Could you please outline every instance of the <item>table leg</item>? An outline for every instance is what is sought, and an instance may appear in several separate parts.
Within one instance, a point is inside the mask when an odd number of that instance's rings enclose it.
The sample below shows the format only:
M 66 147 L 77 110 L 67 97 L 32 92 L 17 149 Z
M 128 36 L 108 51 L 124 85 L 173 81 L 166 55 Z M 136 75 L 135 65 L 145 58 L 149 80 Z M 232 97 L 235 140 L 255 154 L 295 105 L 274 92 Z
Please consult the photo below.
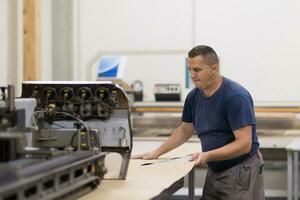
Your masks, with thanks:
M 294 187 L 293 185 L 294 191 L 293 191 L 294 193 L 294 199 L 297 200 L 298 200 L 298 169 L 299 159 L 299 155 L 298 157 L 299 153 L 297 152 L 292 153 L 294 154 L 294 160 L 293 158 L 294 163 L 294 167 L 293 165 L 294 171 L 293 177 L 294 179 Z
M 189 173 L 188 176 L 188 186 L 189 196 L 189 200 L 194 200 L 195 194 L 195 186 L 194 182 L 195 176 L 195 168 L 193 167 Z
M 292 200 L 293 196 L 293 153 L 291 151 L 287 151 L 287 200 Z

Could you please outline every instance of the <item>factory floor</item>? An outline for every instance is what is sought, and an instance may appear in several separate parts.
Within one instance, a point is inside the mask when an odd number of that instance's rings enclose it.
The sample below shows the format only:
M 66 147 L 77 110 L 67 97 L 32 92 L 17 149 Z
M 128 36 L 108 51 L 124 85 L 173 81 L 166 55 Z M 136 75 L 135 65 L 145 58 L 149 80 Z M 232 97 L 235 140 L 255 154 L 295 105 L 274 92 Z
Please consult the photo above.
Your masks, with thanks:
M 168 200 L 188 200 L 190 199 L 186 196 L 173 196 Z M 287 200 L 287 198 L 282 198 L 275 197 L 271 198 L 267 198 L 264 200 Z M 200 200 L 200 196 L 196 196 L 195 199 L 196 200 Z

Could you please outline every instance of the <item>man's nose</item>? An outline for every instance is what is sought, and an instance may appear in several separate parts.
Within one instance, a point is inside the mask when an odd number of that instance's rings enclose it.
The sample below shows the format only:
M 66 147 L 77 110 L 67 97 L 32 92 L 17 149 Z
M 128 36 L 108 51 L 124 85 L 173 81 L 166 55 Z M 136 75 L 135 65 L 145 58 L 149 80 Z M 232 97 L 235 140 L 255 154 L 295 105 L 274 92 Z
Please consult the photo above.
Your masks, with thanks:
M 194 74 L 191 70 L 190 75 L 190 76 L 192 79 L 195 78 L 196 74 L 195 76 L 195 72 Z

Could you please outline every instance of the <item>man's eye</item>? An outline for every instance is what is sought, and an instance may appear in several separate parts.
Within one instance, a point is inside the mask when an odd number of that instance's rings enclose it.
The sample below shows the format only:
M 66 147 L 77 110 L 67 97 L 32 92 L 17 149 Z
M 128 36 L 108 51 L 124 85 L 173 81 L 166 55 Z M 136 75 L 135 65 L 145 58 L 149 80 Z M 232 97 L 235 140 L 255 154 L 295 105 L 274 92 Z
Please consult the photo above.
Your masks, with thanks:
M 201 69 L 197 68 L 193 70 L 195 72 L 199 72 L 203 70 Z

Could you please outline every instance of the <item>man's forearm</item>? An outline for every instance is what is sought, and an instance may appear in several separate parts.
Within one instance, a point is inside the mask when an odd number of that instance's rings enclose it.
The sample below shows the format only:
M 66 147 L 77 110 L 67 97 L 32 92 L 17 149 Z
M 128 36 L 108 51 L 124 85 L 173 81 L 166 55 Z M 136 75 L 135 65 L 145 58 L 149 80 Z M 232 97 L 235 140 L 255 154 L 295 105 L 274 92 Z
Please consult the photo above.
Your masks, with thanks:
M 235 141 L 217 149 L 206 152 L 204 153 L 207 154 L 207 161 L 211 161 L 226 160 L 235 158 L 250 152 L 252 144 L 252 126 L 248 125 L 235 130 L 234 133 Z
M 208 161 L 215 161 L 224 160 L 233 159 L 250 152 L 251 148 L 251 143 L 249 148 L 249 144 L 242 141 L 235 141 L 231 143 L 220 148 L 206 152 L 204 153 L 207 154 Z

